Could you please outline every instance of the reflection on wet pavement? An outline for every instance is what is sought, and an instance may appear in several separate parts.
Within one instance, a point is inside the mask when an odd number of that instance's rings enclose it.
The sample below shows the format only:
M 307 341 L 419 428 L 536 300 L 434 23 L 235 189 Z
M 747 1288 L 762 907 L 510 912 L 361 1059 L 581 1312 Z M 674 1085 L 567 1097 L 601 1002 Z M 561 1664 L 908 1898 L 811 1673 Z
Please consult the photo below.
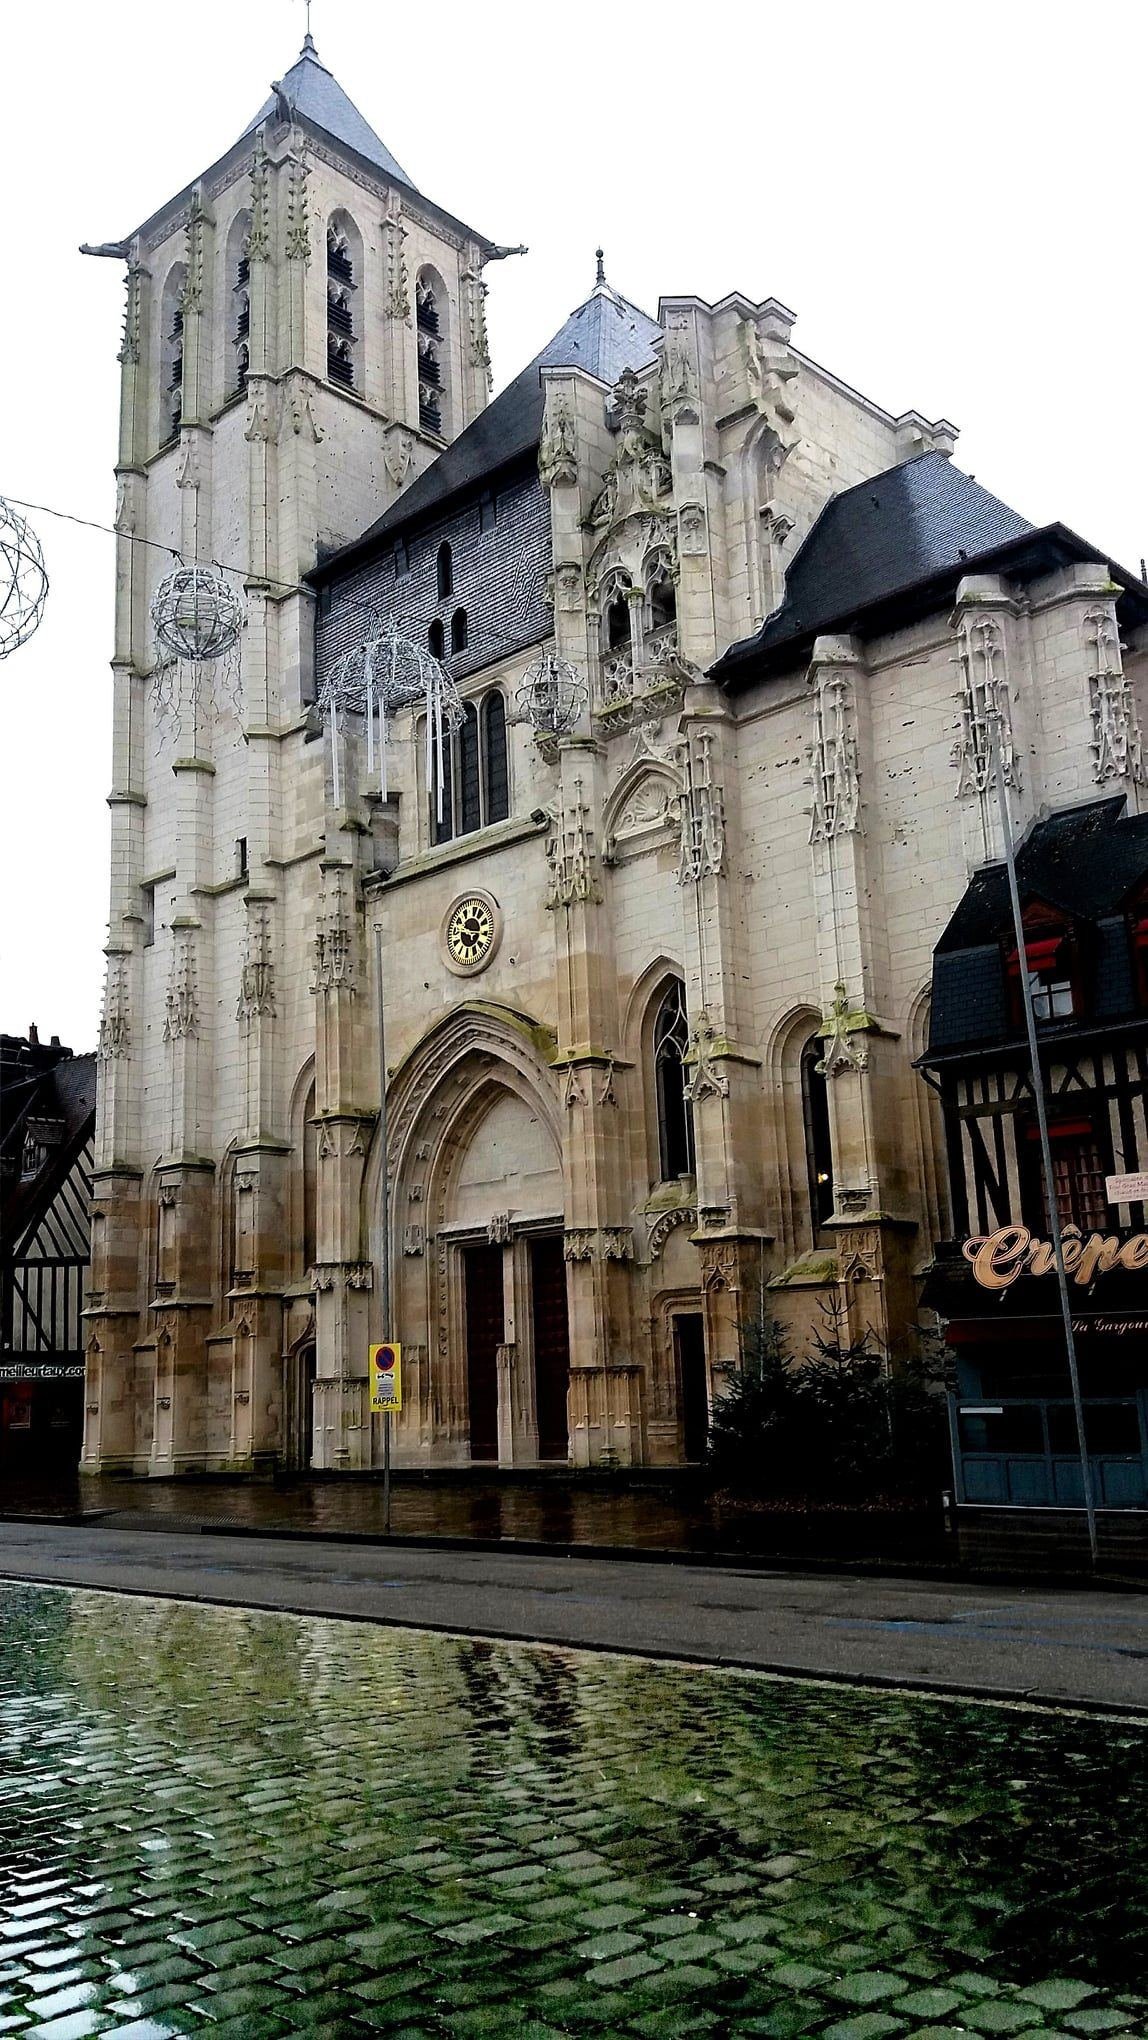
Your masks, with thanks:
M 98 2033 L 147 2040 L 183 2034 L 480 2035 L 791 2036 L 878 2040 L 893 2036 L 1145 2034 L 1148 2029 L 1148 1789 L 1141 1729 L 1115 1721 L 858 1692 L 574 1652 L 71 1590 L 3 1585 L 0 1607 L 0 2031 L 71 2040 Z

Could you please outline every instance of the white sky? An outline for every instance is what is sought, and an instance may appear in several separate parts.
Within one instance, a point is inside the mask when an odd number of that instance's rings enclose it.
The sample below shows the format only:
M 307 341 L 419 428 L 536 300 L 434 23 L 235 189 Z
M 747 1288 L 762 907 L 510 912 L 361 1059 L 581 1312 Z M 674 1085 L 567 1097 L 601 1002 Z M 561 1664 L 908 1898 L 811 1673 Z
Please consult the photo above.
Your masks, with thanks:
M 559 9 L 527 1 L 314 0 L 317 50 L 420 188 L 484 233 L 532 252 L 488 271 L 496 389 L 512 378 L 593 285 L 595 244 L 605 244 L 609 280 L 653 313 L 660 292 L 779 298 L 798 313 L 795 344 L 883 406 L 956 421 L 959 464 L 1036 523 L 1061 519 L 1134 570 L 1148 546 L 1144 259 L 1144 86 L 1148 12 L 1142 5 L 1051 6 L 1044 0 L 822 1 L 793 8 L 751 0 L 685 7 L 588 0 Z M 145 0 L 7 6 L 0 97 L 0 493 L 112 521 L 123 268 L 79 257 L 77 243 L 121 238 L 230 146 L 299 49 L 304 25 L 301 0 L 202 0 L 178 10 Z M 35 516 L 53 586 L 37 639 L 0 666 L 1 1029 L 95 1045 L 106 919 L 113 540 Z

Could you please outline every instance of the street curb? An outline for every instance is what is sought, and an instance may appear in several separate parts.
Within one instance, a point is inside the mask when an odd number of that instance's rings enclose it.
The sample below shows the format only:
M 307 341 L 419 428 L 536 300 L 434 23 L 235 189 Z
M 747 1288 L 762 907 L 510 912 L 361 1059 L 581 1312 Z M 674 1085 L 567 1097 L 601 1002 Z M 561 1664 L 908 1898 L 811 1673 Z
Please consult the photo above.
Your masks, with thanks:
M 359 1625 L 448 1636 L 464 1642 L 473 1640 L 682 1666 L 702 1672 L 719 1671 L 840 1688 L 851 1692 L 896 1693 L 951 1703 L 984 1705 L 1049 1714 L 1092 1716 L 1138 1724 L 1148 1722 L 1148 1708 L 1085 1698 L 1053 1697 L 1031 1689 L 1008 1689 L 962 1686 L 949 1682 L 871 1673 L 861 1677 L 849 1673 L 724 1656 L 698 1657 L 695 1653 L 629 1645 L 543 1638 L 529 1632 L 477 1628 L 463 1630 L 451 1624 L 357 1612 L 318 1610 L 295 1603 L 254 1603 L 216 1595 L 138 1587 L 105 1585 L 5 1573 L 0 1566 L 0 1579 L 13 1584 L 169 1601 L 182 1605 L 204 1605 L 260 1614 L 285 1615 L 313 1621 L 351 1622 Z

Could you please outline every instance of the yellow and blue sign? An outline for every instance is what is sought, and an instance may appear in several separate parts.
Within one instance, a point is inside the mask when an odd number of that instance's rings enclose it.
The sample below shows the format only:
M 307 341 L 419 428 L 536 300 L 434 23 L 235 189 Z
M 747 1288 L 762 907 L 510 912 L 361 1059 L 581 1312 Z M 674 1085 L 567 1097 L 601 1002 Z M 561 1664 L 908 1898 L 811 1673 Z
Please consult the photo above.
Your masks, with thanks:
M 402 1408 L 401 1376 L 401 1345 L 393 1341 L 371 1345 L 369 1352 L 370 1406 L 372 1412 L 397 1413 Z

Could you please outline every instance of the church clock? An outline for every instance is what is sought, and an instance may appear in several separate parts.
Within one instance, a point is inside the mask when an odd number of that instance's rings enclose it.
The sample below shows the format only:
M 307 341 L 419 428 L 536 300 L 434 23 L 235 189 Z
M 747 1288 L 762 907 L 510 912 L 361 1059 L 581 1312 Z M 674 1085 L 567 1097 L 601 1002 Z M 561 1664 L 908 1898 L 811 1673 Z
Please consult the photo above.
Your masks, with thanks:
M 500 932 L 501 919 L 497 904 L 489 894 L 473 892 L 456 901 L 447 914 L 443 930 L 447 962 L 456 973 L 469 974 L 481 970 L 492 960 Z

